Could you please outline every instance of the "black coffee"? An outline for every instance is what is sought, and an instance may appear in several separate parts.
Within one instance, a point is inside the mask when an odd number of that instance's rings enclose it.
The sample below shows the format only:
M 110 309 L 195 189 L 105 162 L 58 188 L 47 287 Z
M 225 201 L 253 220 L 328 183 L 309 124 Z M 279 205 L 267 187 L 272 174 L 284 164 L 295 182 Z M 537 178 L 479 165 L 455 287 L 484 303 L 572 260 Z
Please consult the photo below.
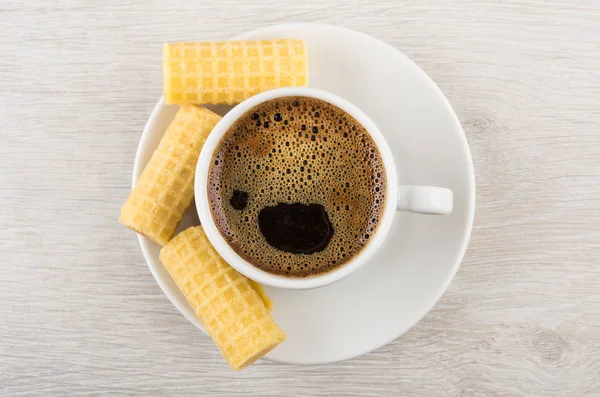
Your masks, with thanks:
M 304 97 L 287 97 L 273 100 L 253 108 L 236 121 L 225 134 L 214 153 L 209 175 L 209 195 L 213 217 L 220 232 L 235 251 L 253 265 L 270 273 L 292 277 L 304 277 L 326 273 L 346 263 L 362 250 L 376 230 L 385 204 L 386 180 L 382 159 L 370 135 L 360 124 L 344 111 L 323 101 Z

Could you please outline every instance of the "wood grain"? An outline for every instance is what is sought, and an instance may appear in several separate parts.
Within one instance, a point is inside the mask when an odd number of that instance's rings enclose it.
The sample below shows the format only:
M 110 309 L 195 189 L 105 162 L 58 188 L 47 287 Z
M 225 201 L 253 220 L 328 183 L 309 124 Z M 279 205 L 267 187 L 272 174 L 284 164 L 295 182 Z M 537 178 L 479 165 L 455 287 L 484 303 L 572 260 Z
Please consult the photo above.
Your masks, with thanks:
M 364 1 L 292 0 L 193 2 L 179 0 L 29 1 L 5 0 L 0 3 L 0 89 L 4 99 L 0 111 L 0 253 L 5 260 L 0 268 L 0 396 L 190 395 L 265 396 L 367 396 L 402 395 L 445 396 L 600 396 L 600 4 L 595 0 L 565 1 Z M 348 26 L 385 40 L 412 58 L 437 82 L 455 108 L 465 128 L 475 161 L 478 206 L 472 241 L 457 277 L 437 306 L 417 326 L 391 344 L 361 358 L 324 366 L 293 366 L 262 362 L 241 373 L 231 373 L 210 341 L 183 318 L 162 294 L 146 267 L 133 234 L 116 223 L 118 211 L 129 190 L 134 153 L 144 123 L 160 94 L 160 43 L 185 39 L 222 39 L 250 29 L 284 21 L 315 21 Z

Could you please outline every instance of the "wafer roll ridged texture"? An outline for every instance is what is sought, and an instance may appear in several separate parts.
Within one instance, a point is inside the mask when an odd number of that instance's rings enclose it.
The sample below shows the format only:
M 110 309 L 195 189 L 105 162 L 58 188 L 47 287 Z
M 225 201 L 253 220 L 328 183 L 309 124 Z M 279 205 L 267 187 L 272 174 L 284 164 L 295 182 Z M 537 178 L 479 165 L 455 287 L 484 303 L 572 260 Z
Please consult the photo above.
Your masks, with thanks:
M 160 251 L 160 259 L 165 266 L 227 361 L 234 370 L 238 370 L 252 363 L 272 349 L 285 339 L 285 334 L 275 323 L 265 304 L 248 279 L 239 273 L 224 261 L 211 245 L 202 228 L 198 226 L 189 228 L 177 235 Z
M 261 284 L 253 280 L 249 280 L 250 284 L 257 293 L 263 302 L 268 311 L 272 310 L 274 306 L 273 302 L 267 294 Z
M 192 200 L 195 169 L 202 146 L 215 125 L 220 120 L 220 116 L 204 108 L 185 104 L 179 109 L 160 142 L 122 208 L 119 221 L 130 228 L 157 243 L 163 245 L 169 241 Z
M 170 104 L 230 104 L 237 103 L 260 92 L 280 87 L 308 85 L 308 63 L 306 46 L 303 41 L 290 39 L 271 40 L 182 43 L 164 44 L 163 51 L 163 79 L 165 103 Z

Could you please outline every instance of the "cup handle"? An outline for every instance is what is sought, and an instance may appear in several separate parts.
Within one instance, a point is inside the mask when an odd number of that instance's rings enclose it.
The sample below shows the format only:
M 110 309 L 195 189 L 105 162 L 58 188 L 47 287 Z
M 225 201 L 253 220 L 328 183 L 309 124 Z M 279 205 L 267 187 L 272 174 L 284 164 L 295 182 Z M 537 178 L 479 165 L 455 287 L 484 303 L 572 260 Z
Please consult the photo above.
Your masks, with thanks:
M 446 188 L 430 186 L 402 185 L 398 187 L 398 199 L 397 210 L 428 214 L 446 215 L 451 213 L 453 209 L 453 194 L 452 190 Z

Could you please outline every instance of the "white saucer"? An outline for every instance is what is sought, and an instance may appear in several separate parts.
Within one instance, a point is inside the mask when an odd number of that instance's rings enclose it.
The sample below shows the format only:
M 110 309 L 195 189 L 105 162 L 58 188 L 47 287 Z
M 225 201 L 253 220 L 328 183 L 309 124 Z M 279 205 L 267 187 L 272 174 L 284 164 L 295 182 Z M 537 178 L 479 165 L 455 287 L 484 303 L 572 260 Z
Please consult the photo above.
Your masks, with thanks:
M 475 185 L 472 161 L 465 135 L 453 110 L 442 93 L 432 80 L 410 60 L 392 47 L 374 38 L 348 29 L 318 24 L 283 24 L 255 30 L 238 36 L 233 39 L 299 38 L 306 41 L 309 54 L 310 85 L 338 94 L 356 105 L 372 118 L 386 137 L 396 159 L 401 183 L 444 186 L 453 189 L 455 199 L 454 212 L 449 217 L 399 213 L 388 239 L 371 264 L 364 267 L 337 284 L 314 290 L 301 291 L 266 289 L 275 303 L 274 316 L 276 321 L 288 335 L 288 339 L 266 357 L 274 361 L 303 364 L 332 362 L 359 356 L 385 345 L 407 331 L 429 311 L 446 289 L 457 271 L 466 249 L 473 221 L 475 202 Z M 155 108 L 145 128 L 137 151 L 133 176 L 134 184 L 177 110 L 177 106 L 165 106 L 161 99 Z M 143 237 L 139 237 L 141 248 L 150 269 L 165 294 L 187 319 L 201 329 L 201 325 L 158 258 L 159 247 Z M 180 229 L 199 222 L 194 208 L 189 208 Z M 216 107 L 217 111 L 226 112 L 228 107 Z

